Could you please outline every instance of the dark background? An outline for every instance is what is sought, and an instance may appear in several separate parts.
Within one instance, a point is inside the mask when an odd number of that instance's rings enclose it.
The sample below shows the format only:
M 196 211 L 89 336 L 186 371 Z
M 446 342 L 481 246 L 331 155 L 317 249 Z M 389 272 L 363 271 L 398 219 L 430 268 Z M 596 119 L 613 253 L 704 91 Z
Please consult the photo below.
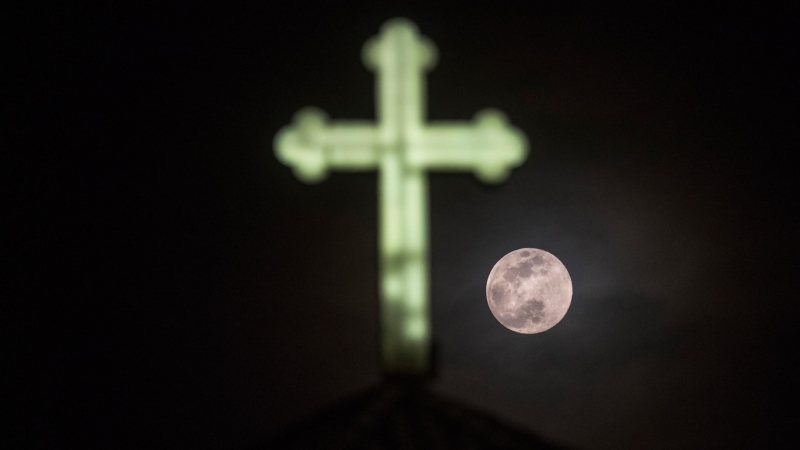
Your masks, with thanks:
M 796 87 L 798 58 L 796 13 L 778 4 L 657 7 L 644 2 L 611 8 L 496 2 L 474 5 L 379 2 L 281 5 L 264 2 L 254 7 L 201 7 L 194 4 L 144 7 L 33 6 L 4 16 L 4 125 L 10 138 L 2 163 L 5 201 L 3 327 L 6 435 L 16 448 L 81 446 L 112 448 L 238 448 L 382 380 L 378 360 L 376 174 L 335 174 L 318 186 L 301 185 L 273 156 L 270 140 L 301 106 L 317 105 L 336 118 L 374 118 L 373 77 L 360 63 L 360 47 L 386 19 L 400 15 L 415 21 L 440 49 L 439 65 L 429 76 L 429 119 L 467 119 L 484 106 L 499 107 L 530 137 L 531 157 L 503 186 L 487 187 L 468 174 L 431 174 L 430 189 L 433 321 L 439 363 L 432 390 L 559 444 L 588 449 L 637 448 L 794 448 L 800 423 L 796 383 L 797 245 Z M 484 300 L 485 279 L 494 263 L 507 252 L 522 247 L 542 248 L 560 257 L 572 275 L 575 293 L 570 311 L 558 327 L 530 337 L 507 331 L 492 317 Z

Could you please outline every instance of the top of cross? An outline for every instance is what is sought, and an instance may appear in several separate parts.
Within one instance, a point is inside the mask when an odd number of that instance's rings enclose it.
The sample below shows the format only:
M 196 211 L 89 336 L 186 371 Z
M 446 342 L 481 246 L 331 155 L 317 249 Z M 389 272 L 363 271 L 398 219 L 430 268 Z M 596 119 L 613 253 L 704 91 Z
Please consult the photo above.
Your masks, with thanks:
M 421 36 L 416 26 L 406 19 L 397 18 L 387 21 L 383 26 L 379 35 L 369 39 L 363 47 L 362 58 L 368 69 L 376 72 L 378 79 L 379 102 L 377 111 L 379 123 L 387 139 L 398 139 L 397 134 L 404 134 L 407 139 L 421 128 L 424 118 L 424 96 L 423 91 L 424 73 L 433 69 L 437 59 L 437 51 L 435 45 L 428 39 Z
M 382 25 L 379 35 L 371 38 L 364 45 L 362 55 L 363 62 L 368 69 L 375 71 L 390 67 L 401 59 L 401 51 L 412 51 L 413 57 L 404 62 L 418 71 L 431 71 L 435 66 L 438 59 L 438 51 L 434 43 L 426 37 L 421 36 L 417 26 L 406 18 L 395 18 L 389 20 Z

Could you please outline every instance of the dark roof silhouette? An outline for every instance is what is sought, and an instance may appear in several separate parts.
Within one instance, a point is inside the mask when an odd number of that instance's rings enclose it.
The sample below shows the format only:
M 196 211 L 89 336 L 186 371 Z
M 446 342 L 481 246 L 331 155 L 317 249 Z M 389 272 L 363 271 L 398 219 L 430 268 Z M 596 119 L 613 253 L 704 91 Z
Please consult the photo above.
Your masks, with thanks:
M 389 381 L 362 394 L 335 404 L 307 419 L 288 427 L 252 446 L 247 450 L 286 449 L 361 449 L 370 450 L 395 449 L 399 450 L 430 449 L 565 449 L 546 442 L 528 433 L 504 424 L 488 415 L 457 404 L 432 393 L 421 383 Z

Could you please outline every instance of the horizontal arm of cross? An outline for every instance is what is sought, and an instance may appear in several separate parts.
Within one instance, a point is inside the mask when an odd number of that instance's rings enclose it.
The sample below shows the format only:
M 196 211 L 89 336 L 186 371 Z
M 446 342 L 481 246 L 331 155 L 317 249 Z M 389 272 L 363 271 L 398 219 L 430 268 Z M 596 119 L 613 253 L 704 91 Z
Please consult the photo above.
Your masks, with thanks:
M 503 114 L 494 110 L 485 110 L 476 114 L 474 122 L 439 122 L 424 126 L 416 133 L 409 137 L 402 158 L 409 168 L 443 171 L 472 171 L 481 180 L 487 182 L 499 182 L 506 178 L 511 169 L 521 164 L 527 156 L 527 141 L 521 131 L 509 125 Z M 329 169 L 352 171 L 374 170 L 379 166 L 381 155 L 381 133 L 373 123 L 366 121 L 339 121 L 329 122 L 321 110 L 308 108 L 300 111 L 295 117 L 294 124 L 284 128 L 277 134 L 275 142 L 276 153 L 281 162 L 293 168 L 297 177 L 306 182 L 322 181 Z
M 322 180 L 329 169 L 338 169 L 350 171 L 373 170 L 377 167 L 379 158 L 377 150 L 378 142 L 378 134 L 374 123 L 367 121 L 341 121 L 329 122 L 324 112 L 315 108 L 306 108 L 296 114 L 293 125 L 285 127 L 276 135 L 275 142 L 276 155 L 281 162 L 293 168 L 296 175 L 301 181 L 314 182 Z

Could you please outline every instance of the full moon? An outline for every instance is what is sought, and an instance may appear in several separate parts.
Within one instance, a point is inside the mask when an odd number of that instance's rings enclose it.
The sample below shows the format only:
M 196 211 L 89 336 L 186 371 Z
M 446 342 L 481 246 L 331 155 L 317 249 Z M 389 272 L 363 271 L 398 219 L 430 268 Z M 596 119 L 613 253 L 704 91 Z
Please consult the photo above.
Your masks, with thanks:
M 570 276 L 565 266 L 553 255 L 543 250 L 531 248 L 522 248 L 507 254 L 495 264 L 489 275 L 486 288 L 486 294 L 489 307 L 494 316 L 501 324 L 513 331 L 525 334 L 534 334 L 548 330 L 561 321 L 570 306 L 573 290 Z

